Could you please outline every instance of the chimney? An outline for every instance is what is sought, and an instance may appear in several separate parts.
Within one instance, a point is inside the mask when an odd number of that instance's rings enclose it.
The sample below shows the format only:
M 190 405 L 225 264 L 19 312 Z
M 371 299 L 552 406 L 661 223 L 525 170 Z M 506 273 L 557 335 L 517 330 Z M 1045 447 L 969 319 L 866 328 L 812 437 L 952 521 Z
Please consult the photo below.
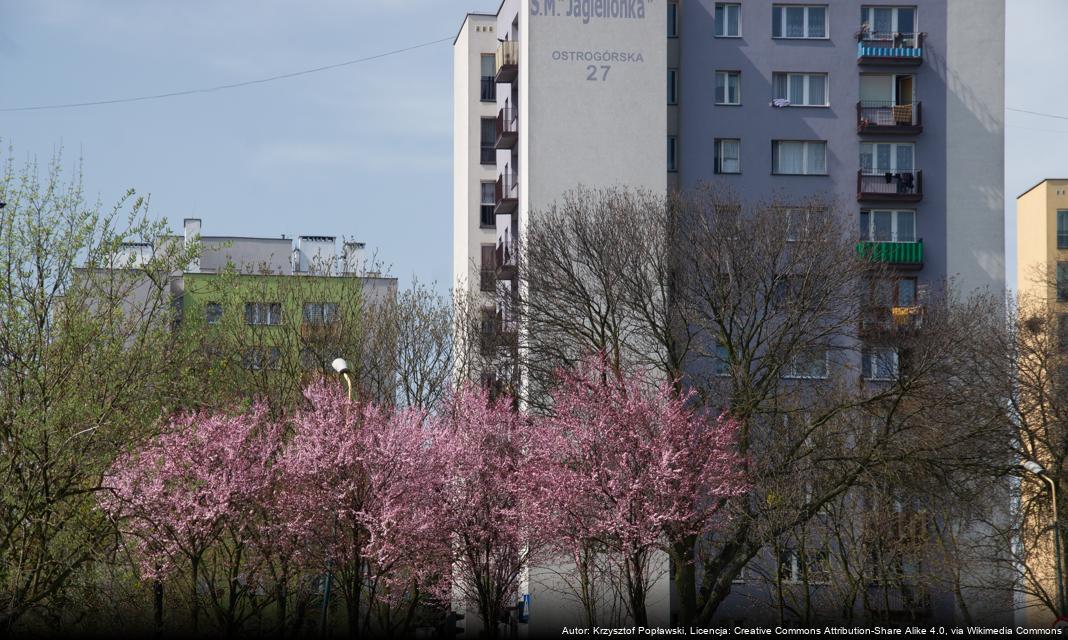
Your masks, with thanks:
M 342 271 L 344 275 L 351 275 L 362 276 L 364 267 L 363 261 L 364 255 L 365 243 L 352 241 L 344 241 L 342 255 Z
M 186 218 L 184 221 L 184 248 L 188 249 L 192 243 L 199 241 L 201 233 L 201 219 L 195 218 Z M 200 259 L 199 254 L 191 260 L 187 271 L 195 273 L 200 272 Z

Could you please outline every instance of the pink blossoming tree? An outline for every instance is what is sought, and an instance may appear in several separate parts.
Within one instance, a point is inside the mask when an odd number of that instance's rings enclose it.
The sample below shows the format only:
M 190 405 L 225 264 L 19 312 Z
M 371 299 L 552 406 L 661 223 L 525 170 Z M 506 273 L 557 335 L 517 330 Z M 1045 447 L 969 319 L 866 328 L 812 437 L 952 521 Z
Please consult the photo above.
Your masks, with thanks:
M 552 393 L 552 414 L 538 421 L 538 446 L 530 466 L 539 521 L 551 524 L 557 550 L 573 558 L 577 567 L 589 569 L 591 554 L 601 551 L 613 555 L 619 568 L 630 615 L 636 625 L 645 625 L 650 555 L 656 548 L 666 551 L 675 566 L 678 589 L 693 589 L 693 551 L 698 539 L 714 531 L 724 516 L 720 510 L 726 499 L 744 494 L 746 485 L 740 457 L 735 454 L 736 424 L 725 417 L 711 418 L 690 407 L 691 396 L 677 397 L 670 384 L 652 385 L 640 373 L 616 373 L 603 357 L 588 359 L 572 371 L 562 371 Z M 594 623 L 594 608 L 589 590 L 578 595 L 586 607 L 590 625 Z M 679 582 L 679 575 L 689 575 L 688 581 Z
M 260 505 L 272 486 L 272 461 L 281 446 L 281 427 L 267 419 L 265 406 L 257 404 L 244 414 L 188 414 L 176 417 L 166 425 L 160 434 L 135 451 L 118 457 L 104 480 L 105 493 L 101 505 L 112 517 L 124 520 L 125 529 L 137 542 L 142 575 L 153 581 L 160 591 L 164 579 L 178 573 L 183 563 L 188 570 L 191 624 L 194 630 L 198 627 L 202 595 L 205 586 L 213 611 L 228 631 L 232 631 L 249 612 L 244 606 L 254 583 L 247 578 L 257 570 L 248 564 L 259 555 L 253 550 Z M 157 608 L 161 607 L 161 596 L 157 594 Z M 157 622 L 162 613 L 157 609 Z

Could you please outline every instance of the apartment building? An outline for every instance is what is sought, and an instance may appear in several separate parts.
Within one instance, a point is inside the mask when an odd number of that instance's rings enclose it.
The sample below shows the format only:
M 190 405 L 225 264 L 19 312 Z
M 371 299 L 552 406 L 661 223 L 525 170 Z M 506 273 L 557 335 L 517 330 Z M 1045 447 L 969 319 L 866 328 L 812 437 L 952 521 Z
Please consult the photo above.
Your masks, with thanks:
M 1056 332 L 1051 350 L 1068 351 L 1068 179 L 1045 179 L 1017 197 L 1017 240 L 1016 283 L 1021 302 L 1029 312 L 1047 308 Z M 1035 626 L 1049 626 L 1055 621 L 1055 615 L 1033 595 L 1039 591 L 1055 595 L 1058 601 L 1064 602 L 1063 586 L 1056 586 L 1058 563 L 1063 567 L 1063 559 L 1055 552 L 1053 535 L 1049 528 L 1049 514 L 1040 511 L 1025 519 L 1021 538 L 1028 579 L 1028 595 L 1021 604 L 1026 623 Z M 1025 431 L 1041 437 L 1028 439 L 1027 450 L 1029 457 L 1047 469 L 1053 479 L 1058 480 L 1057 452 L 1045 445 L 1057 442 L 1056 432 L 1060 425 L 1056 417 L 1048 418 L 1041 414 L 1056 416 L 1058 402 L 1055 391 L 1050 397 L 1035 394 L 1044 389 L 1033 374 L 1039 371 L 1051 376 L 1057 364 L 1031 353 L 1031 363 L 1025 362 L 1020 366 L 1019 394 L 1027 398 L 1021 405 L 1035 408 L 1020 421 Z M 1051 497 L 1043 483 L 1026 482 L 1021 484 L 1021 503 L 1046 504 Z
M 166 286 L 179 323 L 201 324 L 208 332 L 227 333 L 228 344 L 241 352 L 218 354 L 232 360 L 244 369 L 257 371 L 279 368 L 285 359 L 306 369 L 328 371 L 333 357 L 355 358 L 357 354 L 334 353 L 344 341 L 336 333 L 345 327 L 344 319 L 358 317 L 360 309 L 351 307 L 383 301 L 396 294 L 397 280 L 366 269 L 364 243 L 329 236 L 263 237 L 203 235 L 201 219 L 184 219 L 182 235 L 163 235 L 152 242 L 122 244 L 115 262 L 133 270 L 145 266 L 157 251 L 169 253 L 176 247 L 199 247 L 186 268 L 171 273 Z M 131 296 L 147 299 L 158 285 L 145 278 L 131 290 Z M 135 308 L 144 300 L 129 300 Z
M 783 228 L 806 211 L 790 210 L 790 202 L 828 201 L 855 225 L 858 256 L 888 264 L 894 276 L 874 306 L 889 318 L 918 311 L 926 294 L 951 279 L 958 291 L 1004 291 L 1003 140 L 1005 0 L 815 1 L 733 0 L 503 0 L 496 14 L 468 14 L 455 45 L 456 144 L 454 223 L 454 261 L 456 278 L 493 273 L 499 286 L 515 286 L 514 246 L 529 218 L 577 186 L 689 190 L 704 184 L 721 185 L 749 199 L 774 194 L 784 203 Z M 750 619 L 759 596 L 740 585 L 720 610 L 726 619 Z M 559 602 L 541 606 L 536 592 L 530 610 L 532 631 L 541 610 L 561 615 Z M 955 611 L 951 597 L 924 605 L 944 618 Z M 671 620 L 669 597 L 663 597 L 653 618 Z M 496 84 L 493 106 L 483 90 L 491 78 Z M 507 303 L 495 311 L 507 320 L 511 313 Z

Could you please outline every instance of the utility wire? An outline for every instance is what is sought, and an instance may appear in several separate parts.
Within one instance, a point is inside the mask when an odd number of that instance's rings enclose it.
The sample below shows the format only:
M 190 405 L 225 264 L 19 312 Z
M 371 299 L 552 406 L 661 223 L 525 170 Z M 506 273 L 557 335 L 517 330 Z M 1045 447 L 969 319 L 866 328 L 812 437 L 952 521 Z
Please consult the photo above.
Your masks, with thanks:
M 1007 111 L 1017 112 L 1046 117 L 1059 119 L 1068 120 L 1068 116 L 1058 115 L 1034 111 L 1025 110 L 1012 108 L 1006 108 Z
M 149 95 L 72 103 L 0 108 L 0 112 L 11 112 L 65 109 L 153 100 L 219 91 L 272 82 L 325 71 L 370 61 L 422 48 L 452 40 L 452 36 L 348 61 L 262 78 L 239 82 L 214 86 Z

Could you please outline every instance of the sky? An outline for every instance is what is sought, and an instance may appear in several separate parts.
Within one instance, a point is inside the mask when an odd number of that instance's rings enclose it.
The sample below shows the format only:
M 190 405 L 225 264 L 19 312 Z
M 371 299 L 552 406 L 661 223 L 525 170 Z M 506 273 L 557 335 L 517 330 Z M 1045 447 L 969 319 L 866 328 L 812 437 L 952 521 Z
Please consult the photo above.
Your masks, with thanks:
M 406 286 L 414 278 L 446 288 L 451 279 L 452 153 L 452 40 L 466 11 L 496 11 L 499 0 L 318 0 L 314 3 L 271 0 L 0 0 L 0 109 L 134 97 L 236 83 L 344 62 L 440 40 L 444 41 L 394 55 L 311 74 L 227 90 L 128 103 L 27 111 L 0 111 L 0 145 L 13 147 L 17 160 L 46 160 L 62 148 L 67 167 L 81 159 L 88 194 L 112 204 L 130 187 L 150 196 L 153 215 L 167 218 L 177 232 L 184 217 L 201 217 L 205 235 L 350 235 L 366 243 Z M 1063 26 L 1068 20 L 1068 0 L 1007 0 L 1006 121 L 1006 217 L 1009 265 L 1015 256 L 1013 235 L 1015 197 L 1044 177 L 1068 177 L 1068 81 L 1064 80 Z M 1065 116 L 1054 118 L 1024 114 L 1015 109 Z

